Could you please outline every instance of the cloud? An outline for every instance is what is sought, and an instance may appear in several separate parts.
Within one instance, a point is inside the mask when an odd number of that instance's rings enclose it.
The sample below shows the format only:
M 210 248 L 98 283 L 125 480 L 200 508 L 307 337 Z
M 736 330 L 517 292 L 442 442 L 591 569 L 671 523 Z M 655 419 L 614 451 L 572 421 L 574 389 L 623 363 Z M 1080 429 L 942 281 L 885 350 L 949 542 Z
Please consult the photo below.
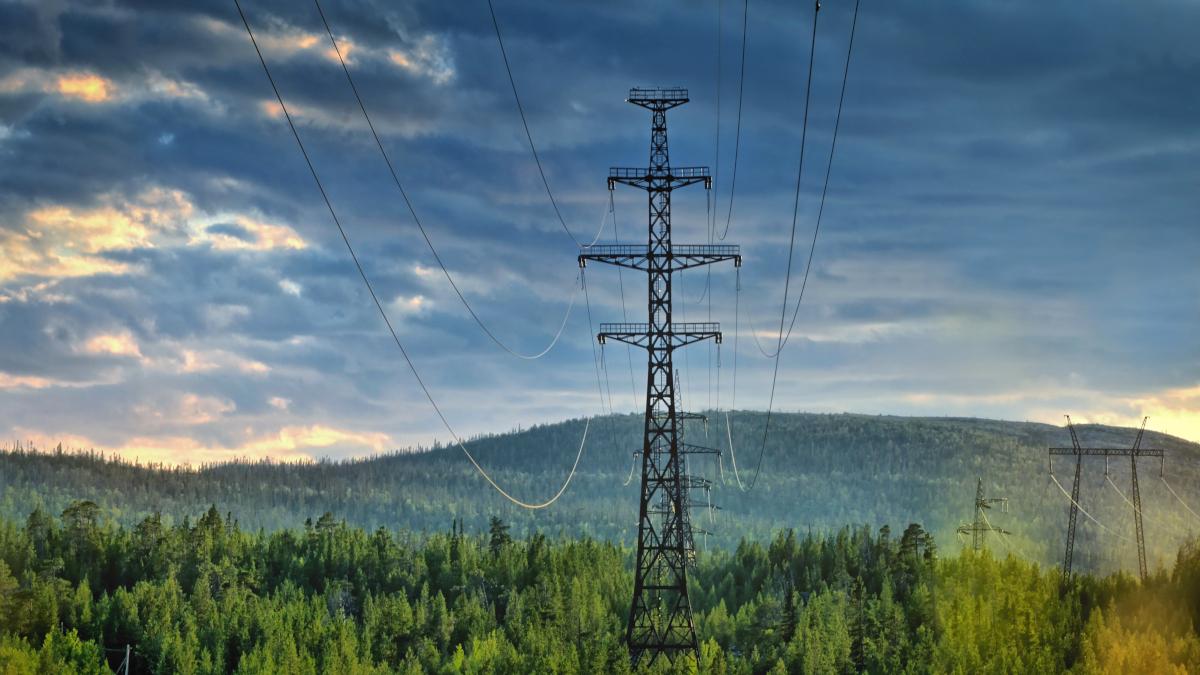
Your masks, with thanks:
M 1143 417 L 1149 416 L 1148 428 L 1194 441 L 1200 442 L 1200 385 L 1189 387 L 1173 388 L 1155 392 L 1150 392 L 1110 402 L 1107 406 L 1098 406 L 1083 412 L 1078 421 L 1112 425 L 1139 426 Z
M 170 357 L 156 362 L 169 371 L 184 374 L 203 373 L 212 371 L 235 372 L 252 375 L 262 375 L 270 372 L 270 367 L 260 361 L 250 359 L 222 350 L 207 349 L 201 350 L 184 348 L 179 350 L 176 357 Z
M 452 81 L 456 73 L 452 55 L 446 45 L 434 35 L 425 35 L 414 45 L 407 49 L 387 49 L 387 58 L 395 65 L 410 73 L 429 78 L 434 84 L 445 85 Z
M 151 186 L 130 200 L 112 193 L 99 196 L 99 206 L 81 208 L 59 205 L 40 206 L 24 213 L 22 229 L 0 228 L 0 282 L 21 278 L 50 278 L 132 273 L 133 264 L 110 255 L 117 252 L 187 245 L 208 245 L 219 251 L 246 251 L 299 250 L 307 247 L 307 243 L 293 228 L 238 214 L 223 214 L 202 217 L 188 195 L 179 190 Z
M 112 98 L 114 87 L 111 81 L 92 73 L 77 73 L 58 76 L 55 85 L 57 92 L 66 97 L 78 99 L 88 103 L 99 103 L 107 101 Z
M 87 354 L 126 357 L 140 360 L 144 359 L 139 345 L 135 338 L 126 330 L 119 333 L 98 334 L 88 339 L 82 346 L 82 351 Z
M 390 305 L 391 309 L 402 315 L 420 313 L 429 309 L 431 303 L 422 295 L 405 296 L 401 295 L 396 297 Z
M 146 424 L 160 424 L 165 422 L 174 425 L 193 426 L 209 424 L 218 421 L 236 410 L 236 405 L 230 400 L 188 392 L 175 397 L 167 404 L 160 400 L 151 405 L 136 406 L 133 410 L 134 415 Z
M 301 296 L 303 289 L 301 285 L 289 279 L 282 279 L 278 282 L 281 290 L 290 295 L 298 297 Z
M 101 274 L 122 274 L 130 271 L 130 265 L 105 256 L 109 252 L 152 247 L 157 236 L 179 228 L 194 213 L 194 207 L 180 191 L 152 188 L 144 191 L 133 200 L 126 201 L 115 195 L 105 195 L 100 198 L 101 205 L 90 208 L 76 208 L 60 205 L 40 206 L 25 213 L 22 229 L 0 228 L 0 283 L 22 277 L 68 277 Z
M 0 389 L 29 388 L 40 389 L 57 385 L 56 381 L 47 378 L 32 376 L 16 376 L 0 372 Z
M 233 223 L 218 223 L 200 228 L 189 238 L 192 244 L 206 243 L 221 251 L 251 250 L 256 251 L 267 251 L 275 249 L 284 249 L 299 250 L 307 247 L 305 240 L 291 227 L 263 222 L 244 216 L 233 216 Z
M 301 455 L 311 456 L 320 451 L 349 447 L 360 453 L 367 452 L 383 452 L 389 448 L 390 440 L 386 434 L 370 432 L 354 432 L 323 425 L 282 427 L 276 435 L 256 439 L 240 447 L 238 451 L 248 453 L 252 456 L 269 457 Z
M 192 465 L 225 461 L 270 459 L 280 461 L 306 461 L 328 457 L 360 456 L 394 449 L 388 434 L 365 431 L 352 431 L 325 425 L 315 424 L 299 426 L 283 426 L 274 431 L 260 434 L 244 434 L 240 442 L 233 444 L 206 444 L 189 435 L 172 434 L 156 435 L 133 435 L 118 445 L 101 445 L 83 434 L 53 433 L 25 428 L 16 428 L 17 437 L 30 440 L 43 447 L 53 447 L 59 443 L 71 449 L 99 449 L 127 460 L 148 463 L 161 463 L 169 466 Z M 180 401 L 185 425 L 210 423 L 233 409 L 227 403 L 199 397 Z
M 163 101 L 196 103 L 205 105 L 215 112 L 223 112 L 223 106 L 214 103 L 207 92 L 196 83 L 185 79 L 170 76 L 151 68 L 146 72 L 132 74 L 122 81 L 88 70 L 65 70 L 53 67 L 21 67 L 13 70 L 0 78 L 0 94 L 44 95 L 50 99 L 92 105 L 102 104 L 134 106 Z

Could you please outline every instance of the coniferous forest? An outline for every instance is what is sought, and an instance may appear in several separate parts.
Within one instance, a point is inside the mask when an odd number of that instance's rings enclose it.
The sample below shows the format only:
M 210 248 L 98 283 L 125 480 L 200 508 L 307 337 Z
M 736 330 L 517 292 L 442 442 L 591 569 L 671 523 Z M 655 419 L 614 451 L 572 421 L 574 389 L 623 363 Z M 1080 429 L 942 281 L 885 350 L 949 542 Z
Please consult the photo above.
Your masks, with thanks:
M 713 415 L 708 427 L 689 421 L 685 439 L 689 443 L 723 450 L 723 457 L 697 457 L 690 470 L 714 480 L 710 494 L 695 494 L 695 521 L 711 534 L 697 538 L 699 549 L 734 549 L 743 538 L 767 542 L 781 527 L 826 534 L 857 523 L 921 523 L 943 551 L 956 552 L 963 544 L 955 530 L 971 519 L 977 479 L 982 479 L 986 496 L 1008 498 L 1008 505 L 989 514 L 992 524 L 1012 534 L 989 542 L 996 549 L 1045 566 L 1062 563 L 1068 501 L 1050 477 L 1047 447 L 1071 445 L 1065 427 L 997 420 L 785 413 L 774 415 L 757 488 L 743 491 L 734 475 L 735 461 L 747 483 L 757 463 L 764 417 L 760 411 L 731 414 L 728 437 L 724 415 Z M 494 515 L 506 520 L 514 536 L 587 537 L 631 545 L 635 542 L 638 483 L 631 475 L 634 448 L 640 447 L 643 420 L 639 414 L 592 418 L 578 474 L 555 507 L 533 513 L 513 506 L 490 491 L 456 447 L 421 448 L 358 460 L 299 463 L 242 462 L 193 467 L 144 466 L 89 453 L 20 450 L 0 453 L 0 516 L 22 521 L 36 506 L 56 515 L 78 499 L 95 501 L 106 517 L 131 528 L 156 511 L 171 526 L 216 504 L 251 530 L 294 529 L 328 511 L 353 526 L 430 533 L 443 531 L 453 517 L 478 526 Z M 1166 450 L 1161 479 L 1157 460 L 1143 459 L 1139 465 L 1149 567 L 1169 570 L 1182 543 L 1200 533 L 1200 520 L 1186 509 L 1200 509 L 1200 445 L 1148 430 L 1143 445 Z M 520 499 L 539 501 L 566 476 L 586 426 L 581 419 L 473 439 L 466 445 L 491 473 Z M 1081 516 L 1075 558 L 1077 568 L 1098 573 L 1137 569 L 1127 462 L 1113 462 L 1106 481 L 1103 457 L 1085 461 L 1080 502 L 1107 530 Z M 1137 429 L 1080 425 L 1081 443 L 1129 448 Z M 1069 490 L 1073 467 L 1066 457 L 1054 465 L 1056 478 Z M 1193 502 L 1184 507 L 1169 490 Z
M 506 506 L 480 487 L 452 448 L 422 449 L 364 460 L 302 464 L 241 463 L 172 468 L 131 464 L 94 453 L 11 448 L 0 456 L 0 673 L 124 672 L 139 673 L 630 673 L 624 634 L 633 582 L 630 526 L 636 486 L 628 484 L 624 437 L 637 435 L 633 416 L 593 419 L 589 463 L 557 508 L 533 515 Z M 642 671 L 724 673 L 1200 673 L 1200 546 L 1185 508 L 1165 498 L 1154 467 L 1145 466 L 1142 490 L 1152 574 L 1144 584 L 1132 574 L 1128 505 L 1102 481 L 1102 466 L 1084 482 L 1084 502 L 1111 530 L 1080 520 L 1075 577 L 1064 582 L 1060 567 L 1066 500 L 1043 480 L 1020 481 L 1022 471 L 1039 476 L 1047 446 L 1066 442 L 1062 428 L 980 420 L 781 414 L 781 441 L 769 450 L 760 489 L 742 492 L 726 465 L 711 494 L 721 511 L 694 506 L 705 530 L 690 576 L 691 601 L 702 646 L 700 662 L 659 663 Z M 472 440 L 471 449 L 484 461 L 505 465 L 506 482 L 531 494 L 554 477 L 563 449 L 576 441 L 583 424 L 571 422 Z M 985 536 L 979 553 L 953 530 L 970 517 L 975 475 L 986 478 L 986 492 L 1010 496 L 1010 509 L 993 509 L 990 519 L 1013 534 Z M 1146 440 L 1169 451 L 1169 478 L 1187 498 L 1196 494 L 1196 444 L 1150 433 Z M 1082 433 L 1097 444 L 1120 446 L 1132 430 L 1083 426 Z M 730 436 L 744 446 L 754 427 L 744 421 Z
M 82 500 L 57 515 L 35 510 L 23 521 L 0 522 L 0 673 L 104 673 L 120 667 L 129 646 L 131 673 L 630 673 L 622 637 L 631 583 L 629 548 L 591 540 L 512 539 L 505 523 L 495 518 L 474 533 L 466 522 L 428 536 L 351 527 L 327 513 L 297 529 L 250 532 L 216 508 L 169 527 L 155 514 L 126 529 L 103 517 L 96 504 Z M 951 672 L 974 673 L 1184 673 L 1200 671 L 1200 546 L 1193 540 L 1180 549 L 1173 567 L 1140 584 L 1128 575 L 1078 575 L 1065 584 L 1058 570 L 973 552 L 944 555 L 919 523 L 900 528 L 847 527 L 825 536 L 801 535 L 787 528 L 769 539 L 697 556 L 691 597 L 702 645 L 699 665 L 684 658 L 641 670 L 661 672 L 750 673 Z

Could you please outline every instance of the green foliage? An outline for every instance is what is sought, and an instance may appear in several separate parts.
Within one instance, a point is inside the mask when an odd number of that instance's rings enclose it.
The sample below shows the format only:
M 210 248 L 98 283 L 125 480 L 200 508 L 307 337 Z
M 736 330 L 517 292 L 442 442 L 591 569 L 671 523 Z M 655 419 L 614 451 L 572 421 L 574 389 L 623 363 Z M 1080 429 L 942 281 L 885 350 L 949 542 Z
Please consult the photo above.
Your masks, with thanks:
M 491 521 L 488 534 L 466 535 L 457 523 L 449 534 L 417 535 L 355 528 L 327 513 L 302 529 L 251 533 L 215 508 L 173 526 L 154 514 L 131 528 L 120 527 L 85 502 L 68 505 L 59 519 L 37 510 L 20 523 L 0 520 L 0 673 L 106 673 L 119 667 L 125 644 L 132 646 L 132 673 L 633 673 L 622 639 L 632 587 L 630 548 L 588 540 L 507 539 L 503 522 Z M 1126 575 L 1082 576 L 1065 588 L 1057 572 L 988 553 L 940 557 L 929 533 L 915 523 L 893 538 L 890 528 L 843 528 L 828 536 L 785 532 L 699 556 L 690 580 L 701 645 L 700 659 L 642 665 L 636 673 L 885 673 L 1198 672 L 1200 642 L 1194 624 L 1199 609 L 1200 549 L 1194 541 L 1180 549 L 1173 573 L 1161 572 L 1143 586 Z
M 238 516 L 242 528 L 275 530 L 301 527 L 304 518 L 330 512 L 358 527 L 434 532 L 456 517 L 480 533 L 494 516 L 512 529 L 495 533 L 497 546 L 508 536 L 529 537 L 536 531 L 632 544 L 636 535 L 636 485 L 622 486 L 630 470 L 630 449 L 641 447 L 642 417 L 620 415 L 594 419 L 580 472 L 554 509 L 531 513 L 507 503 L 486 486 L 456 448 L 437 447 L 358 460 L 301 464 L 239 463 L 183 468 L 131 465 L 92 453 L 0 451 L 0 516 L 24 520 L 33 506 L 42 505 L 39 517 L 62 512 L 78 498 L 90 499 L 53 531 L 44 523 L 33 543 L 42 566 L 67 566 L 74 577 L 94 552 L 95 541 L 83 537 L 53 560 L 40 555 L 64 527 L 86 535 L 102 515 L 128 527 L 144 526 L 137 543 L 149 569 L 162 569 L 159 532 L 217 503 Z M 993 539 L 988 544 L 1003 553 L 1006 546 L 1043 565 L 1061 561 L 1066 500 L 1046 475 L 1047 446 L 1070 445 L 1065 429 L 1049 425 L 981 420 L 848 415 L 780 414 L 773 418 L 758 489 L 745 493 L 735 488 L 723 414 L 715 416 L 706 431 L 700 423 L 688 422 L 688 441 L 725 450 L 723 480 L 715 458 L 694 459 L 693 470 L 718 479 L 712 498 L 722 509 L 704 544 L 733 550 L 741 539 L 768 540 L 783 522 L 829 533 L 848 522 L 922 522 L 940 550 L 960 549 L 954 530 L 971 517 L 976 475 L 983 477 L 987 493 L 1010 497 L 1011 512 L 988 514 L 995 525 L 1016 532 L 1003 543 Z M 583 431 L 582 419 L 470 440 L 470 451 L 514 494 L 527 500 L 542 500 L 567 472 Z M 1157 467 L 1146 464 L 1141 490 L 1148 528 L 1147 541 L 1151 567 L 1169 568 L 1182 541 L 1198 526 L 1155 477 Z M 1130 506 L 1105 482 L 1099 459 L 1085 467 L 1082 495 L 1087 510 L 1102 521 L 1132 538 Z M 1167 449 L 1167 478 L 1181 495 L 1200 495 L 1200 445 L 1149 432 L 1143 444 Z M 1086 521 L 1079 529 L 1075 565 L 1080 570 L 1101 572 L 1136 566 L 1134 547 L 1109 547 L 1110 538 Z M 739 411 L 731 416 L 733 448 L 745 466 L 758 447 L 764 415 Z M 1078 429 L 1085 443 L 1119 446 L 1131 444 L 1135 430 L 1086 425 Z M 1128 467 L 1115 462 L 1113 479 L 1128 494 Z M 217 531 L 226 512 L 206 514 L 206 530 Z M 1067 477 L 1066 464 L 1055 468 L 1062 481 Z M 161 511 L 158 523 L 144 520 Z

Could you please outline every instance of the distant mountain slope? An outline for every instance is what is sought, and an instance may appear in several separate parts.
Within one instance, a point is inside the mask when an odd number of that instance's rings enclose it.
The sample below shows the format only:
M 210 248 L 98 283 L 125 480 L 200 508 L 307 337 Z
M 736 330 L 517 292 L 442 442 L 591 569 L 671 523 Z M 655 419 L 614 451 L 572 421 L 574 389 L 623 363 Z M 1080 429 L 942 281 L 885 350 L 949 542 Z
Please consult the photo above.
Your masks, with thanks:
M 710 424 L 707 435 L 700 423 L 689 423 L 688 442 L 725 449 L 723 481 L 715 458 L 693 458 L 692 472 L 713 478 L 712 502 L 720 507 L 711 521 L 704 494 L 697 494 L 693 523 L 713 534 L 697 537 L 697 546 L 732 546 L 742 537 L 762 537 L 779 528 L 827 530 L 849 523 L 921 523 L 937 535 L 941 547 L 958 548 L 955 527 L 971 518 L 977 476 L 983 478 L 986 495 L 1010 497 L 1009 513 L 996 509 L 988 514 L 992 524 L 1015 532 L 1008 544 L 1022 555 L 1050 565 L 1061 562 L 1068 501 L 1047 475 L 1047 448 L 1071 443 L 1064 427 L 979 419 L 807 414 L 777 414 L 763 458 L 762 475 L 755 490 L 742 493 L 734 479 L 723 416 Z M 131 524 L 155 509 L 178 519 L 215 504 L 251 528 L 294 526 L 329 511 L 353 524 L 429 531 L 449 529 L 452 518 L 462 518 L 469 529 L 485 529 L 488 516 L 497 515 L 514 524 L 514 534 L 536 529 L 548 534 L 633 541 L 638 477 L 625 486 L 641 433 L 641 417 L 625 415 L 594 419 L 579 474 L 562 499 L 550 509 L 530 513 L 510 505 L 486 486 L 455 447 L 393 454 L 358 461 L 308 464 L 224 464 L 187 471 L 135 466 L 91 455 L 15 452 L 0 453 L 0 514 L 21 519 L 37 504 L 58 513 L 73 499 L 94 499 L 117 521 Z M 584 425 L 581 419 L 471 440 L 470 449 L 505 488 L 525 500 L 544 500 L 561 482 L 573 460 Z M 1109 534 L 1081 515 L 1075 561 L 1084 569 L 1136 568 L 1131 508 L 1105 480 L 1103 458 L 1085 459 L 1081 504 L 1113 532 Z M 1200 532 L 1200 520 L 1185 510 L 1160 481 L 1155 461 L 1139 462 L 1150 564 L 1170 562 L 1184 536 Z M 1149 431 L 1142 445 L 1167 449 L 1166 480 L 1192 508 L 1200 511 L 1200 445 Z M 732 414 L 732 436 L 743 481 L 756 465 L 764 415 L 755 411 Z M 1079 426 L 1081 441 L 1088 445 L 1129 447 L 1136 432 L 1127 428 Z M 1128 460 L 1112 462 L 1112 480 L 1129 495 Z M 1073 467 L 1065 459 L 1054 467 L 1059 480 L 1069 489 Z M 1005 544 L 992 538 L 990 546 L 1003 552 Z

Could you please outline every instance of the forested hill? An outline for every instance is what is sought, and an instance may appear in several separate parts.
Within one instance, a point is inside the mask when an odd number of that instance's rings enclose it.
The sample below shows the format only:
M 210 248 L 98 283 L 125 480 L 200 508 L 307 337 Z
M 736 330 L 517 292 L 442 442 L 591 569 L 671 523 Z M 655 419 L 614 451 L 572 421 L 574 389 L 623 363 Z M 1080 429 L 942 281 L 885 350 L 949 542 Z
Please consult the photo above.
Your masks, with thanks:
M 694 493 L 694 524 L 713 534 L 697 536 L 697 546 L 729 547 L 744 537 L 763 539 L 784 526 L 828 532 L 848 523 L 924 523 L 944 549 L 957 550 L 956 527 L 971 518 L 977 477 L 983 478 L 985 494 L 1010 498 L 1008 513 L 997 507 L 987 514 L 993 525 L 1014 532 L 1007 543 L 992 537 L 989 545 L 1003 554 L 1007 545 L 1020 555 L 1042 563 L 1058 563 L 1062 555 L 1068 501 L 1047 473 L 1047 447 L 1071 444 L 1066 429 L 1043 424 L 955 418 L 914 418 L 857 415 L 775 414 L 756 488 L 742 492 L 733 474 L 723 415 L 712 421 L 706 433 L 702 423 L 688 423 L 687 442 L 724 449 L 723 476 L 714 456 L 696 455 L 690 471 L 713 479 L 712 502 L 720 511 L 709 511 L 704 493 Z M 486 529 L 489 516 L 497 515 L 513 525 L 514 535 L 536 529 L 546 534 L 632 541 L 636 519 L 637 477 L 628 483 L 635 449 L 640 445 L 642 418 L 626 415 L 593 419 L 579 472 L 561 500 L 550 508 L 531 513 L 510 505 L 485 484 L 456 447 L 397 453 L 355 461 L 302 464 L 236 463 L 185 469 L 136 466 L 89 454 L 10 450 L 0 454 L 0 513 L 22 519 L 37 505 L 57 514 L 75 499 L 94 500 L 110 518 L 129 525 L 155 510 L 177 520 L 217 503 L 247 528 L 294 527 L 329 512 L 355 526 L 448 531 L 454 518 L 462 519 L 468 531 Z M 570 469 L 585 424 L 581 419 L 472 440 L 468 446 L 500 483 L 521 499 L 539 502 L 552 494 Z M 1142 446 L 1166 449 L 1166 484 L 1160 479 L 1155 459 L 1138 463 L 1150 563 L 1169 565 L 1186 534 L 1200 532 L 1200 521 L 1169 492 L 1168 485 L 1195 510 L 1200 510 L 1200 445 L 1148 431 Z M 1075 564 L 1088 570 L 1135 569 L 1132 508 L 1105 479 L 1103 458 L 1086 458 L 1080 502 L 1109 532 L 1080 515 Z M 764 414 L 740 411 L 732 416 L 732 437 L 742 480 L 747 482 L 756 465 Z M 1136 430 L 1084 425 L 1077 430 L 1084 445 L 1129 447 Z M 1111 478 L 1129 496 L 1129 460 L 1112 460 Z M 1073 466 L 1065 457 L 1054 466 L 1057 477 L 1069 490 Z

